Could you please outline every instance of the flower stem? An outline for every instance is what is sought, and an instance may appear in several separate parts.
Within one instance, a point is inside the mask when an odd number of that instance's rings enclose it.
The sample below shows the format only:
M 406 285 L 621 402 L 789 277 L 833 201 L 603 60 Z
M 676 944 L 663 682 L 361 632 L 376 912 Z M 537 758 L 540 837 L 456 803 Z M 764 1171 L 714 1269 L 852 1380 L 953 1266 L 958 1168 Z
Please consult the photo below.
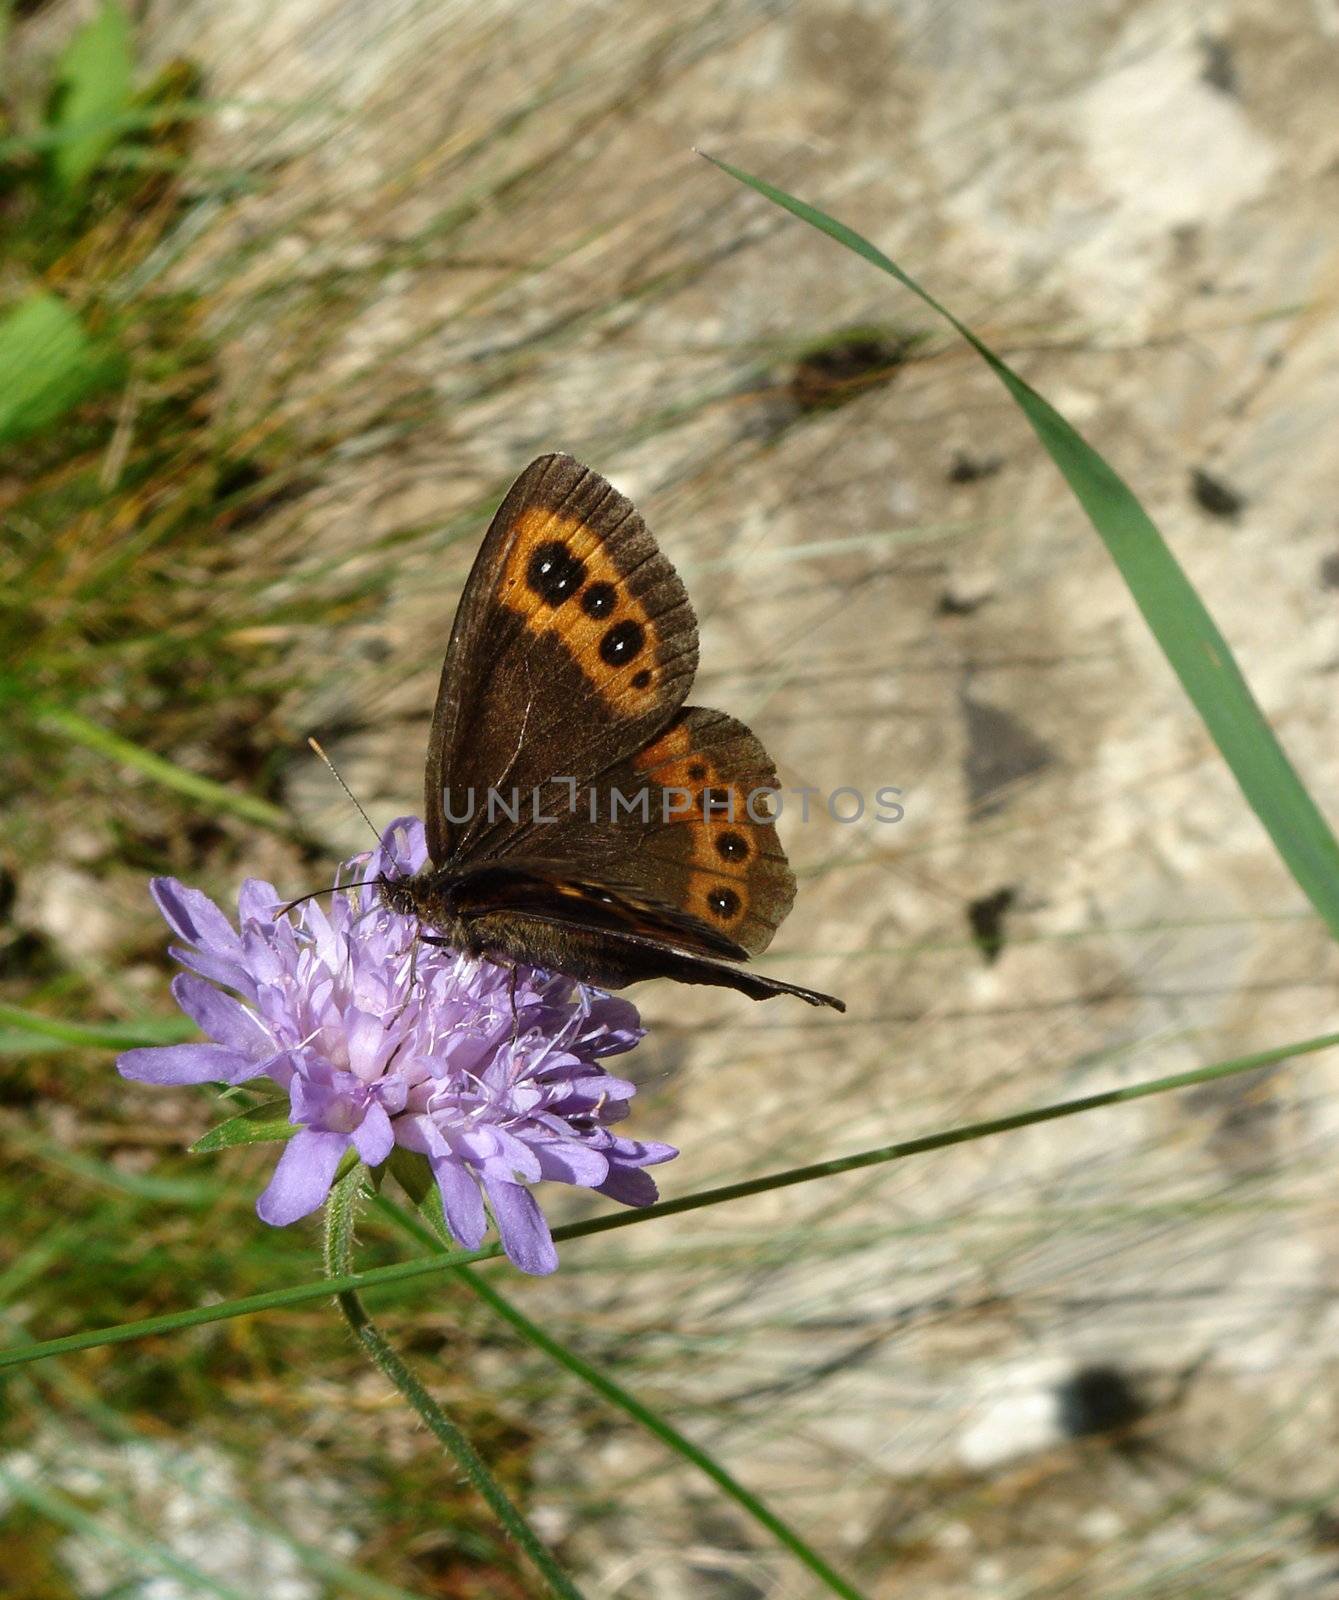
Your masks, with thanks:
M 559 1600 L 583 1600 L 582 1594 L 565 1574 L 495 1478 L 462 1430 L 451 1420 L 402 1361 L 369 1316 L 357 1292 L 346 1290 L 336 1293 L 336 1301 L 349 1326 L 374 1364 L 410 1405 L 437 1440 L 443 1445 L 510 1535 L 538 1569 Z M 335 1185 L 326 1207 L 324 1262 L 328 1278 L 347 1278 L 353 1267 L 354 1226 L 363 1190 L 365 1169 L 358 1165 Z
M 705 1451 L 621 1385 L 544 1330 L 470 1267 L 461 1265 L 452 1274 L 526 1340 L 625 1413 L 716 1483 L 731 1499 L 793 1554 L 829 1591 L 845 1600 L 864 1600 L 862 1593 L 830 1566 L 801 1536 Z M 406 1234 L 438 1254 L 448 1253 L 449 1247 L 422 1221 L 382 1194 L 374 1199 L 374 1206 Z

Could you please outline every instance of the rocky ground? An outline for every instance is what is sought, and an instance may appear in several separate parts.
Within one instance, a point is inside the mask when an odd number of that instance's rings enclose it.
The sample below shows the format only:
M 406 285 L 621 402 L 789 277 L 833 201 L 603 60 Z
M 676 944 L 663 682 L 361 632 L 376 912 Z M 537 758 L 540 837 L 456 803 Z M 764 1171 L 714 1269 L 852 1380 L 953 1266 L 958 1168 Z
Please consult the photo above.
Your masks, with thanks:
M 1339 10 L 1331 0 L 999 0 L 514 6 L 177 0 L 145 7 L 151 50 L 203 62 L 212 97 L 310 103 L 291 120 L 224 114 L 205 153 L 221 165 L 283 154 L 282 176 L 169 267 L 184 285 L 208 285 L 225 331 L 225 386 L 240 406 L 265 399 L 320 468 L 261 525 L 296 586 L 391 563 L 385 604 L 289 644 L 305 669 L 280 713 L 295 732 L 319 731 L 374 817 L 417 807 L 426 718 L 456 594 L 497 491 L 534 453 L 570 449 L 634 497 L 689 585 L 703 624 L 700 700 L 744 716 L 776 755 L 784 784 L 904 789 L 902 822 L 791 820 L 784 832 L 802 889 L 766 967 L 846 996 L 846 1017 L 725 994 L 646 991 L 638 1128 L 683 1146 L 663 1185 L 671 1194 L 1296 1040 L 1336 1027 L 1336 957 L 1209 744 L 1095 536 L 995 379 L 905 292 L 698 160 L 694 145 L 768 177 L 858 226 L 1012 358 L 1130 480 L 1206 599 L 1313 793 L 1339 819 L 1334 707 L 1339 656 L 1339 119 Z M 609 1361 L 881 1596 L 1240 1595 L 1256 1600 L 1339 1592 L 1334 1490 L 1335 1183 L 1339 1064 L 1324 1055 L 1203 1091 L 1131 1105 L 567 1247 L 563 1274 L 526 1292 L 529 1311 Z M 815 1593 L 685 1468 L 563 1387 L 542 1400 L 535 1508 L 607 1600 Z M 295 737 L 285 799 L 314 831 L 357 848 L 361 826 Z

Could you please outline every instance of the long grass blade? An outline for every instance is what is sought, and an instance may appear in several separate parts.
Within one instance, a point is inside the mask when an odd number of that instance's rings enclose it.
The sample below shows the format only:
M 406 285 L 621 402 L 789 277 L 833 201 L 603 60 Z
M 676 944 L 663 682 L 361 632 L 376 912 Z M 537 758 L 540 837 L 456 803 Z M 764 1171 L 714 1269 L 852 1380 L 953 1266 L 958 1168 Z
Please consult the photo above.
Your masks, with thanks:
M 181 1042 L 198 1037 L 200 1029 L 188 1018 L 152 1018 L 135 1021 L 82 1024 L 51 1017 L 5 1003 L 0 1005 L 0 1054 L 21 1054 L 50 1051 L 71 1047 L 121 1050 L 137 1046 L 153 1046 Z
M 159 785 L 208 806 L 289 836 L 296 831 L 291 820 L 282 809 L 256 797 L 238 792 L 172 762 L 63 707 L 42 704 L 35 715 L 40 726 L 109 759 L 124 764 Z
M 833 217 L 762 180 L 713 157 L 705 157 L 720 170 L 849 249 L 908 288 L 971 344 L 1001 380 L 1070 486 L 1109 551 L 1145 619 L 1244 794 L 1295 880 L 1339 940 L 1339 843 L 1296 772 L 1255 699 L 1226 642 L 1176 558 L 1128 485 L 1072 425 L 961 321 L 872 243 Z
M 639 1210 L 623 1210 L 554 1229 L 553 1237 L 560 1242 L 617 1230 L 782 1188 L 831 1177 L 1051 1121 L 1239 1075 L 1297 1057 L 1339 1046 L 1339 1032 L 1167 1076 L 956 1127 L 850 1155 L 687 1195 Z M 250 1296 L 0 1350 L 0 1369 L 237 1317 L 282 1309 L 344 1292 L 382 1288 L 494 1258 L 503 1253 L 497 1241 L 476 1248 L 398 1263 L 309 1284 L 299 1284 Z

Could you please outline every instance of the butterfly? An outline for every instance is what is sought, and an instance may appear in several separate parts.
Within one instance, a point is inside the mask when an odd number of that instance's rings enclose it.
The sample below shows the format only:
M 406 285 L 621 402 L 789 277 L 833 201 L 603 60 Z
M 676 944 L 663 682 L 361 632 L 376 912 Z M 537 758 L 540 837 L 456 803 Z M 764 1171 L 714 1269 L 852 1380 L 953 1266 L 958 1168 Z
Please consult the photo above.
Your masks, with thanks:
M 425 939 L 504 963 L 540 966 L 607 989 L 655 977 L 732 988 L 758 1000 L 782 994 L 845 1010 L 835 997 L 760 975 L 739 965 L 765 950 L 793 902 L 796 884 L 777 836 L 769 795 L 779 786 L 772 762 L 751 730 L 723 712 L 685 705 L 698 662 L 697 622 L 683 584 L 631 503 L 594 472 L 564 454 L 535 459 L 515 480 L 489 527 L 463 590 L 448 645 L 429 737 L 425 777 L 427 865 L 411 876 L 377 879 L 382 901 L 434 931 Z

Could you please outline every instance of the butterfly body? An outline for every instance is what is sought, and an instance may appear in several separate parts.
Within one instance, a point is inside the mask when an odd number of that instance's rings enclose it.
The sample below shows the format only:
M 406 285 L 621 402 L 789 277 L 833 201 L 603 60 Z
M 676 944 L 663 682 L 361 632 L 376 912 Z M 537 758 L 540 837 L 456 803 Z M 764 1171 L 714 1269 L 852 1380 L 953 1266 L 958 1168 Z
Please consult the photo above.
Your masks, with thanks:
M 540 457 L 521 474 L 490 525 L 461 598 L 442 674 L 424 774 L 429 865 L 411 877 L 380 880 L 381 897 L 396 911 L 417 917 L 436 941 L 492 960 L 541 966 L 609 989 L 652 976 L 733 988 L 758 999 L 781 993 L 844 1009 L 833 997 L 751 973 L 737 965 L 763 950 L 793 901 L 795 885 L 775 832 L 769 797 L 777 786 L 774 768 L 755 735 L 726 714 L 684 705 L 697 663 L 696 621 L 682 584 L 633 507 L 599 476 L 564 455 Z

